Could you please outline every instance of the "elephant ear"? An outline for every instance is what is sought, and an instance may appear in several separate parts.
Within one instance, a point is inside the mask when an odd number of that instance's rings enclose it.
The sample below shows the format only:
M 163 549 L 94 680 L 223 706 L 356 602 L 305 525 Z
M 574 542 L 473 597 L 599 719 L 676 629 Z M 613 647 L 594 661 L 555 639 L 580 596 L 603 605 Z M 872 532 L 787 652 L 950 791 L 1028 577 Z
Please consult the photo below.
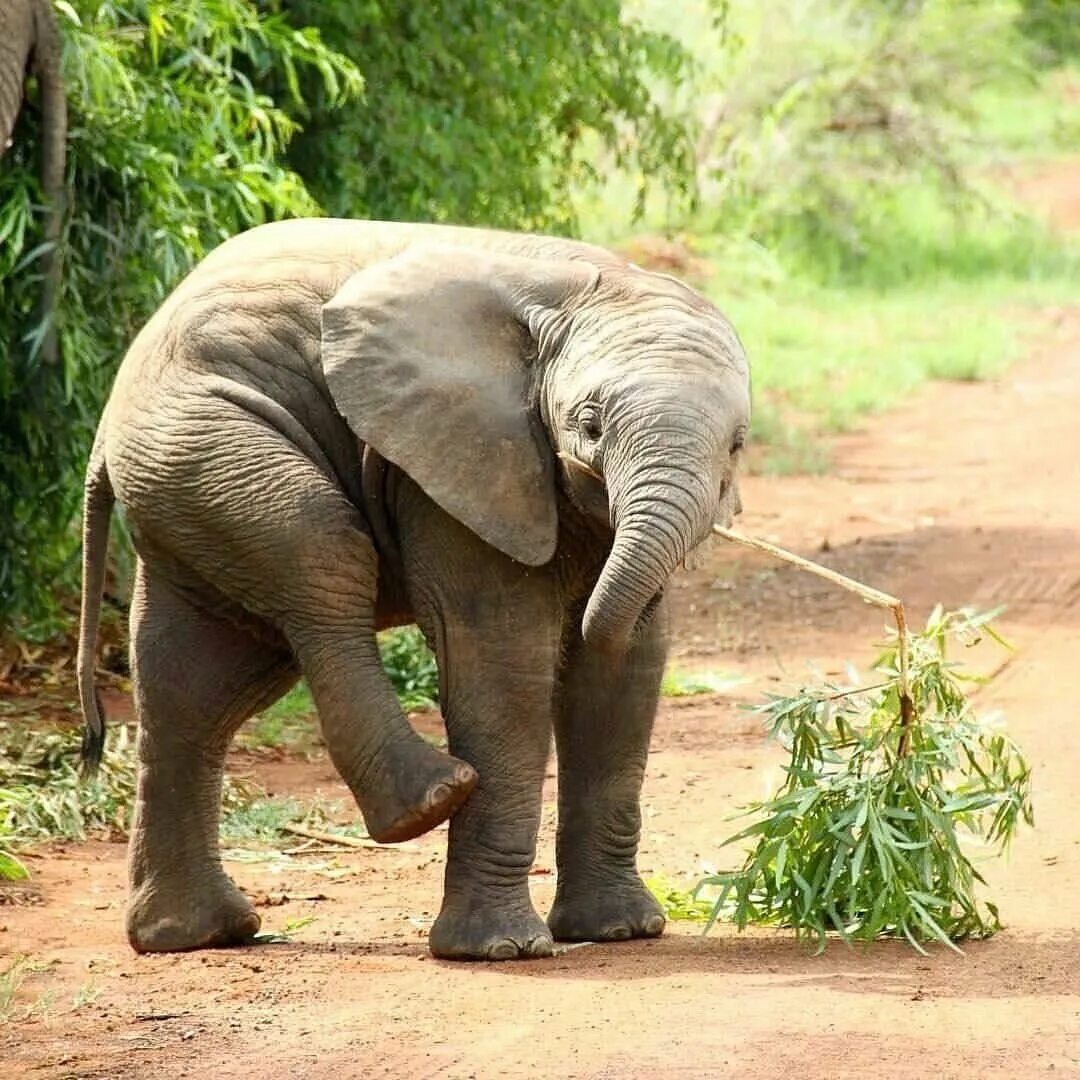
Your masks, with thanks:
M 521 563 L 540 566 L 552 558 L 556 545 L 557 521 L 552 453 L 531 398 L 537 349 L 532 329 L 544 325 L 544 313 L 561 311 L 576 293 L 594 286 L 598 272 L 586 264 L 497 255 L 447 247 L 418 247 L 353 274 L 322 310 L 322 361 L 328 388 L 337 407 L 357 436 L 406 472 L 440 506 L 484 540 Z

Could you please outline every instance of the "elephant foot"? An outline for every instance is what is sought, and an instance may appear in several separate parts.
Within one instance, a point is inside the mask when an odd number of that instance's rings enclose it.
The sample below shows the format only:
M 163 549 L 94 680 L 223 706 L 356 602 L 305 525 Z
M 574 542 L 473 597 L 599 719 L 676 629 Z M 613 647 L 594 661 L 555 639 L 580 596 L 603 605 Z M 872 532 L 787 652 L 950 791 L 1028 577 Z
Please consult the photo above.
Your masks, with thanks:
M 137 888 L 128 906 L 126 924 L 129 943 L 138 953 L 187 951 L 205 948 L 217 948 L 249 943 L 259 930 L 262 921 L 249 902 L 234 884 L 222 875 L 219 883 L 212 887 L 201 887 L 193 882 L 166 890 L 148 883 Z
M 635 874 L 631 879 L 622 880 L 615 884 L 579 890 L 559 888 L 547 922 L 555 941 L 612 941 L 661 936 L 667 921 L 660 905 Z
M 430 933 L 429 943 L 432 954 L 439 958 L 457 960 L 496 961 L 550 957 L 553 953 L 553 939 L 547 927 L 530 905 L 510 911 L 492 911 L 475 903 L 446 901 Z
M 412 839 L 429 831 L 453 815 L 467 799 L 478 781 L 478 774 L 468 763 L 436 750 L 425 743 L 419 743 L 418 747 L 391 764 L 394 774 L 388 786 L 393 794 L 364 798 L 362 808 L 366 827 L 371 838 L 381 843 L 395 843 Z

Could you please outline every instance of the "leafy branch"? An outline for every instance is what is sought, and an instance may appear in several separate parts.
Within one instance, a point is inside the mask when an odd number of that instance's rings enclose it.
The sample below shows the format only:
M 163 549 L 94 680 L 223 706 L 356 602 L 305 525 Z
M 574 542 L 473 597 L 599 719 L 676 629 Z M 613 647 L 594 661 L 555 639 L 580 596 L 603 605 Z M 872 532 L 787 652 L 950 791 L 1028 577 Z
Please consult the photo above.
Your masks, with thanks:
M 760 708 L 771 736 L 790 752 L 785 781 L 772 799 L 751 804 L 743 813 L 757 820 L 725 842 L 754 841 L 739 870 L 707 876 L 696 890 L 718 889 L 709 924 L 725 914 L 741 929 L 753 924 L 791 927 L 823 949 L 830 931 L 849 943 L 887 936 L 902 936 L 921 952 L 930 939 L 956 949 L 954 941 L 990 936 L 1002 927 L 997 907 L 976 897 L 976 886 L 986 883 L 963 844 L 976 839 L 992 854 L 1006 850 L 1020 822 L 1033 824 L 1030 766 L 1009 736 L 975 715 L 964 693 L 964 683 L 978 681 L 947 658 L 948 643 L 975 644 L 985 634 L 1001 642 L 986 616 L 969 610 L 946 612 L 937 607 L 922 630 L 903 637 L 895 631 L 873 668 L 884 679 L 871 687 L 826 686 L 803 689 L 793 696 L 773 696 Z M 906 721 L 902 708 L 901 644 L 906 640 L 910 653 L 908 683 L 917 723 Z

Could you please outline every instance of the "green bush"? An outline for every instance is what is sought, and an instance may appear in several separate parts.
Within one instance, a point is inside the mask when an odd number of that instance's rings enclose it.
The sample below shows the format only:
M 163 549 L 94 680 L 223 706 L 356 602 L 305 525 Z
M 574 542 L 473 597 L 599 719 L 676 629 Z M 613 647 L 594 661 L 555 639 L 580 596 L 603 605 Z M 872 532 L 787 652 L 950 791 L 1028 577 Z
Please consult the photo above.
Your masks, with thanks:
M 1036 62 L 1047 66 L 1059 64 L 1080 56 L 1080 11 L 1075 0 L 1020 0 L 1021 14 L 1019 20 L 1020 29 L 1031 41 Z
M 687 224 L 694 230 L 765 249 L 787 271 L 824 283 L 889 288 L 914 280 L 970 279 L 1003 271 L 1021 277 L 1057 274 L 1065 257 L 1041 230 L 999 198 L 991 198 L 980 173 L 1034 124 L 1049 149 L 1065 121 L 1031 64 L 1019 5 L 1012 0 L 956 3 L 951 0 L 840 0 L 726 0 L 689 0 L 675 8 L 662 0 L 638 0 L 635 9 L 647 26 L 669 29 L 695 57 L 671 105 L 694 114 L 699 211 L 687 222 L 656 200 L 648 219 L 660 225 Z M 627 178 L 616 174 L 600 197 L 581 197 L 598 220 L 590 231 L 605 236 L 629 225 Z M 996 116 L 1015 99 L 1024 102 L 1022 112 L 1003 127 Z
M 64 37 L 63 68 L 69 107 L 68 183 L 71 211 L 63 236 L 63 280 L 58 313 L 62 363 L 46 366 L 34 346 L 41 216 L 37 171 L 39 117 L 33 107 L 24 108 L 0 172 L 0 522 L 0 622 L 26 634 L 52 631 L 58 591 L 71 590 L 77 580 L 78 535 L 73 525 L 81 495 L 81 471 L 111 376 L 136 331 L 189 268 L 223 238 L 263 221 L 320 210 L 297 175 L 279 162 L 296 123 L 251 83 L 251 72 L 314 70 L 330 104 L 358 94 L 362 83 L 354 65 L 325 47 L 316 31 L 295 29 L 278 16 L 260 15 L 247 0 L 176 0 L 168 5 L 112 0 L 77 0 L 56 5 Z
M 651 85 L 676 83 L 685 75 L 686 53 L 673 38 L 624 15 L 619 0 L 441 0 L 409 4 L 388 0 L 264 0 L 267 9 L 285 12 L 295 23 L 318 26 L 328 44 L 356 62 L 366 80 L 366 107 L 331 112 L 325 87 L 313 72 L 301 77 L 303 105 L 295 113 L 305 129 L 289 148 L 289 159 L 328 211 L 334 214 L 569 231 L 575 226 L 569 189 L 593 176 L 590 156 L 578 153 L 582 139 L 589 135 L 618 163 L 633 172 L 639 193 L 650 176 L 669 189 L 686 191 L 693 180 L 691 149 L 684 124 L 657 106 Z M 269 86 L 277 97 L 282 76 L 275 72 Z
M 424 710 L 437 707 L 439 696 L 439 681 L 436 659 L 427 644 L 421 631 L 414 625 L 385 631 L 379 635 L 379 651 L 383 667 L 389 677 L 403 709 L 407 712 Z

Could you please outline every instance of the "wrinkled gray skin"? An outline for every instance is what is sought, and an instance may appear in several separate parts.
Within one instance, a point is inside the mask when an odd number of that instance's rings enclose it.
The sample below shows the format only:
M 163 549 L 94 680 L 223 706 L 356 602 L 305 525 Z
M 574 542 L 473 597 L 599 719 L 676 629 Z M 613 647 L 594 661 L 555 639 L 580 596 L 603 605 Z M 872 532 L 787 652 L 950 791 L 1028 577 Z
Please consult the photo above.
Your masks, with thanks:
M 48 246 L 42 255 L 42 292 L 38 316 L 49 323 L 42 341 L 43 358 L 51 363 L 58 359 L 57 336 L 53 324 L 61 274 L 59 244 L 65 210 L 64 180 L 67 122 L 66 103 L 61 75 L 61 42 L 50 0 L 3 0 L 0 4 L 0 158 L 8 147 L 23 101 L 23 88 L 27 74 L 34 74 L 38 81 L 40 106 L 42 114 L 41 143 L 41 182 L 47 205 L 44 238 Z
M 92 665 L 108 516 L 114 496 L 126 510 L 140 556 L 131 617 L 133 681 L 140 724 L 140 779 L 130 861 L 129 939 L 139 951 L 185 949 L 248 940 L 260 920 L 221 869 L 216 844 L 225 747 L 241 721 L 307 676 L 333 762 L 354 793 L 373 837 L 401 841 L 451 816 L 444 902 L 429 941 L 438 957 L 498 959 L 548 955 L 554 940 L 613 939 L 658 935 L 665 919 L 636 873 L 640 792 L 666 648 L 661 589 L 713 523 L 739 512 L 734 470 L 749 420 L 748 366 L 733 330 L 712 306 L 675 280 L 644 272 L 598 248 L 562 239 L 430 226 L 315 220 L 266 225 L 224 244 L 181 285 L 138 337 L 120 370 L 87 473 L 83 634 L 79 662 L 90 759 L 100 752 L 101 723 L 92 688 Z M 416 620 L 437 654 L 451 756 L 435 751 L 411 730 L 378 663 L 376 629 Z M 536 914 L 528 890 L 552 729 L 559 758 L 558 890 L 546 923 Z

